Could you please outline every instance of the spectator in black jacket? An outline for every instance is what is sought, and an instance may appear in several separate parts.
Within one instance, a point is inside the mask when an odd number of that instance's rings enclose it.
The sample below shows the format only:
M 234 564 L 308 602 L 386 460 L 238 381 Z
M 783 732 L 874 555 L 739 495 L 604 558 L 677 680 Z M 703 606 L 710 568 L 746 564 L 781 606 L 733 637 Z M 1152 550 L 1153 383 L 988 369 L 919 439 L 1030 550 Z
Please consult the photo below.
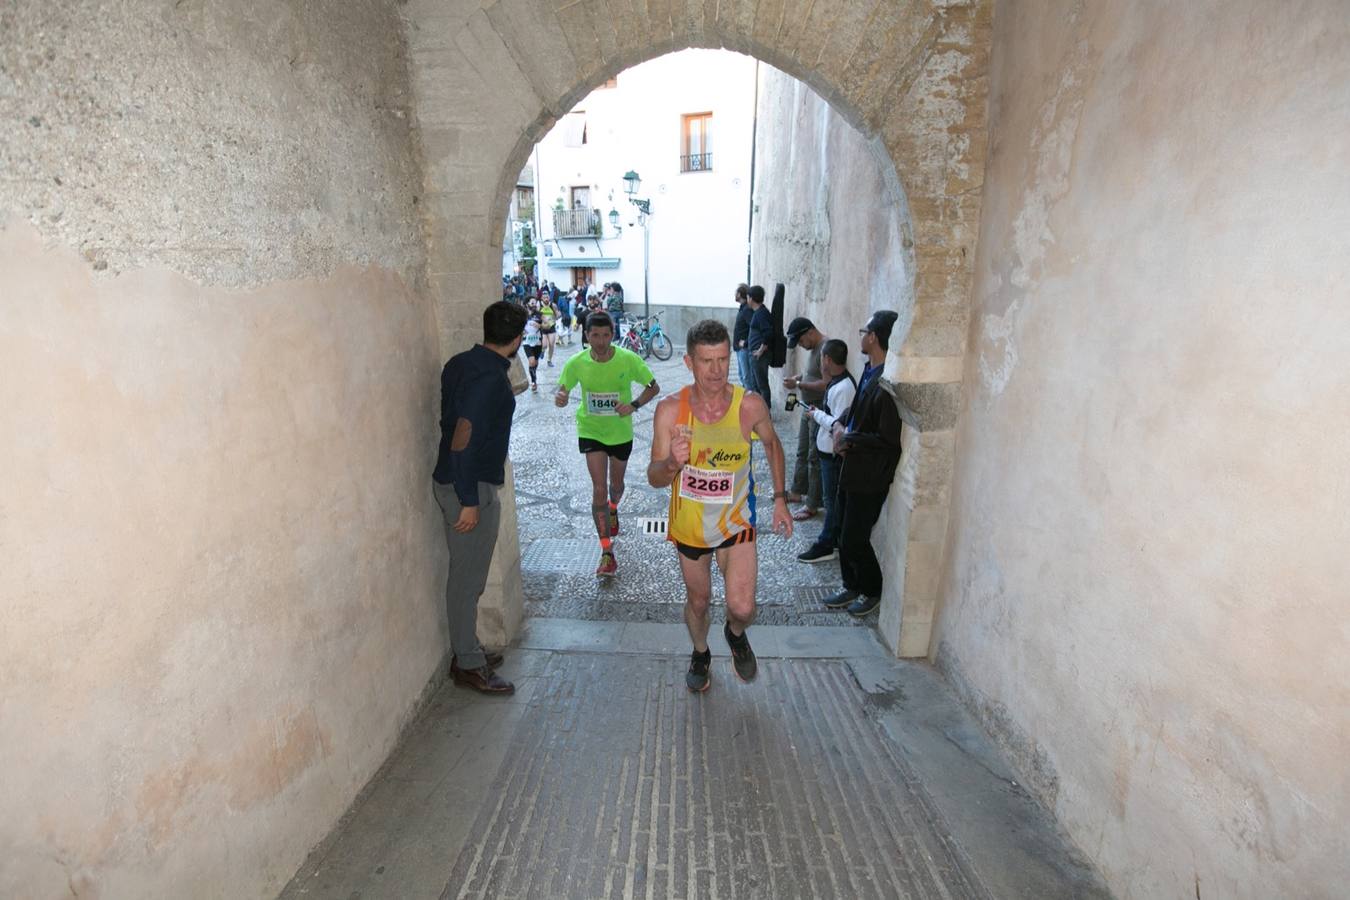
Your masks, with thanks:
M 747 305 L 753 310 L 749 328 L 747 348 L 753 370 L 754 384 L 748 387 L 762 397 L 768 407 L 772 409 L 769 380 L 773 330 L 773 322 L 772 315 L 764 302 L 766 294 L 762 286 L 754 285 L 749 288 Z
M 441 375 L 441 437 L 433 481 L 434 496 L 442 509 L 450 562 L 446 598 L 452 655 L 450 674 L 455 682 L 485 693 L 513 694 L 514 686 L 494 672 L 501 656 L 485 652 L 476 638 L 477 606 L 486 584 L 498 533 L 501 507 L 497 494 L 503 484 L 515 401 L 508 370 L 521 344 L 527 313 L 522 306 L 502 301 L 490 305 L 483 314 L 484 342 L 448 360 Z
M 748 390 L 753 390 L 753 370 L 748 351 L 748 343 L 750 322 L 754 311 L 748 304 L 749 286 L 743 283 L 736 288 L 735 298 L 739 307 L 733 330 L 733 350 L 736 356 L 740 384 Z
M 845 608 L 854 617 L 864 617 L 879 608 L 883 584 L 881 568 L 871 544 L 871 534 L 886 500 L 901 456 L 901 421 L 892 386 L 881 378 L 892 328 L 899 316 L 895 311 L 876 311 L 862 330 L 861 348 L 868 361 L 846 422 L 835 429 L 835 452 L 843 457 L 838 497 L 840 529 L 838 548 L 843 589 L 825 602 L 830 608 Z

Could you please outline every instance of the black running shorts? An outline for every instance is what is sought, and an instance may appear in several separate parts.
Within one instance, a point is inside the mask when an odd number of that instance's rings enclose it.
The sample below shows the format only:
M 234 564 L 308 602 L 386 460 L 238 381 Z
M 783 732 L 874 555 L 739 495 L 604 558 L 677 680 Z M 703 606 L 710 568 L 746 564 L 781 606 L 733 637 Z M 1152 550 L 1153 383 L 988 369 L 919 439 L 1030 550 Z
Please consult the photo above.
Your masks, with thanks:
M 595 452 L 602 452 L 617 460 L 626 462 L 630 458 L 634 443 L 630 441 L 617 445 L 608 445 L 589 438 L 578 438 L 579 451 L 584 454 Z
M 755 539 L 755 529 L 751 528 L 735 535 L 715 547 L 703 548 L 675 542 L 679 553 L 692 561 L 698 561 L 701 557 L 732 546 L 743 543 L 753 543 Z

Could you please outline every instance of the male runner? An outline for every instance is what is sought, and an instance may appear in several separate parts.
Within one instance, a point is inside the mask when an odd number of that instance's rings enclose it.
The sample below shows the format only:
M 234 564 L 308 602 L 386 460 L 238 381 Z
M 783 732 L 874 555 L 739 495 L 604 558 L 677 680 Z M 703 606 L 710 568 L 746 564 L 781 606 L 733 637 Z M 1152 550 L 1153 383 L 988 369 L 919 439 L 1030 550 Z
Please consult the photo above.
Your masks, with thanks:
M 611 576 L 617 574 L 617 563 L 613 548 L 613 538 L 619 531 L 617 507 L 625 491 L 624 478 L 633 443 L 632 414 L 659 394 L 659 385 L 647 364 L 636 353 L 612 345 L 615 324 L 608 313 L 596 310 L 587 317 L 585 336 L 590 349 L 572 356 L 563 367 L 554 401 L 558 407 L 566 407 L 571 389 L 579 384 L 584 392 L 576 416 L 579 451 L 585 455 L 587 468 L 592 482 L 592 512 L 602 550 L 597 576 Z M 645 384 L 645 389 L 635 401 L 631 397 L 632 383 Z
M 685 684 L 695 693 L 708 689 L 711 654 L 707 644 L 711 590 L 711 556 L 715 555 L 726 585 L 726 623 L 723 633 L 731 650 L 735 672 L 744 682 L 754 679 L 758 666 L 745 631 L 755 617 L 757 559 L 755 543 L 756 505 L 751 454 L 752 433 L 758 436 L 767 455 L 774 487 L 773 530 L 790 537 L 794 526 L 786 504 L 784 454 L 763 398 L 727 381 L 732 342 L 725 326 L 712 319 L 695 324 L 687 334 L 685 362 L 694 377 L 694 384 L 662 400 L 657 407 L 648 480 L 653 487 L 672 487 L 667 539 L 675 544 L 686 589 L 685 620 L 694 646 Z

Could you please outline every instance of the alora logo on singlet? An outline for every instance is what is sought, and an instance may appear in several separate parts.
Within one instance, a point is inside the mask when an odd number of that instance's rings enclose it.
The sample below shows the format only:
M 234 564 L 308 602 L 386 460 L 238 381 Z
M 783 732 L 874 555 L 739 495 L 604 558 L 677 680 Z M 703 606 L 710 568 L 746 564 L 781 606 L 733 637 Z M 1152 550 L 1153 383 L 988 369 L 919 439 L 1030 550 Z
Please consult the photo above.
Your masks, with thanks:
M 698 465 L 740 464 L 744 462 L 747 454 L 731 452 L 722 449 L 718 449 L 710 454 L 707 450 L 700 451 Z

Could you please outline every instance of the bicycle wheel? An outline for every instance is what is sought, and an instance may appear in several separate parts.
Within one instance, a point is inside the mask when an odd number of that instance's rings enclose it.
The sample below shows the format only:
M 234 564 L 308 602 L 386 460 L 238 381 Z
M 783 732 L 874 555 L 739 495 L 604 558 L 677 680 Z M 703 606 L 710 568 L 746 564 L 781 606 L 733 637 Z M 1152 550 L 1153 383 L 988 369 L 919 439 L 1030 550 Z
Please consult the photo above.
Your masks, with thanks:
M 666 361 L 670 359 L 673 352 L 673 344 L 663 332 L 656 332 L 648 343 L 650 351 L 659 361 Z

